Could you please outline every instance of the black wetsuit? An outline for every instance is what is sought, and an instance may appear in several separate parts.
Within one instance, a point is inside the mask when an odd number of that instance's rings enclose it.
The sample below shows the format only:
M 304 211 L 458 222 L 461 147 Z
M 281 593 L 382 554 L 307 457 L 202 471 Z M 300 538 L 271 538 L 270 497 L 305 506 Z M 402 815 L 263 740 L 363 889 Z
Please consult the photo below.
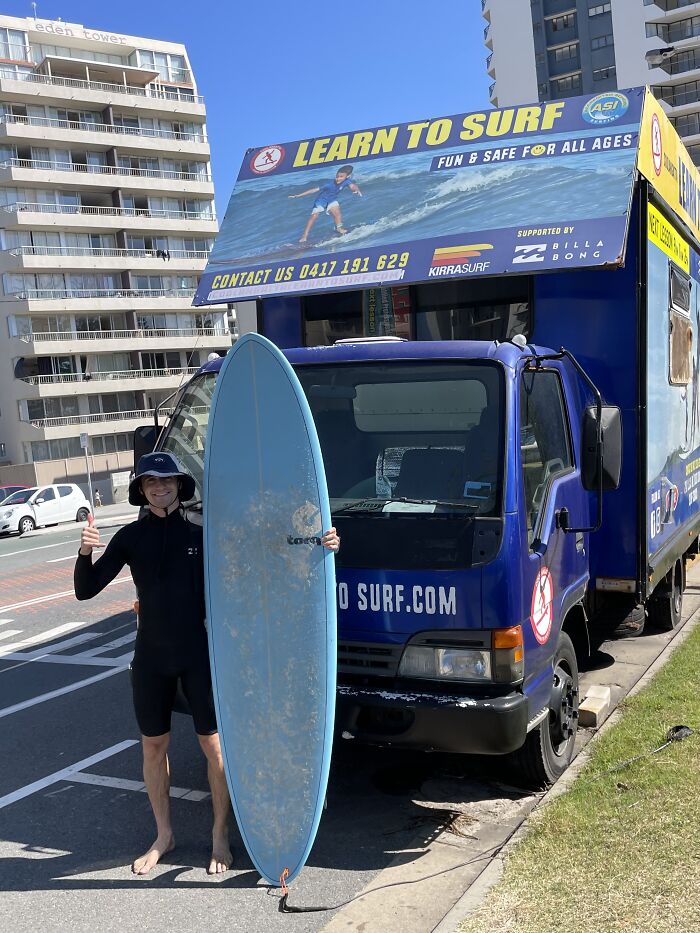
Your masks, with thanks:
M 139 623 L 132 666 L 132 684 L 136 716 L 142 735 L 155 736 L 169 732 L 172 708 L 179 678 L 193 715 L 196 732 L 201 735 L 210 735 L 217 731 L 212 695 L 205 616 L 203 566 L 203 533 L 201 527 L 188 521 L 179 509 L 162 518 L 149 512 L 141 519 L 121 528 L 110 541 L 101 557 L 93 564 L 91 556 L 78 556 L 74 574 L 75 593 L 79 600 L 91 599 L 113 580 L 126 564 L 130 567 L 139 598 Z

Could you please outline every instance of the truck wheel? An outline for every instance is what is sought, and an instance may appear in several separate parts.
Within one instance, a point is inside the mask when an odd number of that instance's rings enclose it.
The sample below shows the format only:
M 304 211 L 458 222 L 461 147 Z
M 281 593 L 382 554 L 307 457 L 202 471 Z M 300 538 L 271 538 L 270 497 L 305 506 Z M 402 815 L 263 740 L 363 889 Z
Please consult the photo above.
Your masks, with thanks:
M 679 559 L 669 573 L 670 581 L 668 585 L 664 584 L 658 598 L 652 598 L 648 603 L 650 621 L 658 628 L 664 631 L 671 631 L 680 623 L 682 610 L 682 597 L 684 581 L 683 568 Z
M 562 631 L 559 637 L 553 663 L 553 678 L 548 717 L 535 729 L 529 733 L 523 746 L 511 755 L 511 763 L 519 778 L 529 786 L 540 788 L 548 785 L 557 780 L 570 764 L 573 754 L 578 722 L 579 683 L 577 662 L 574 647 L 568 635 Z
M 19 535 L 31 532 L 36 528 L 35 523 L 31 517 L 27 516 L 21 519 L 18 526 Z

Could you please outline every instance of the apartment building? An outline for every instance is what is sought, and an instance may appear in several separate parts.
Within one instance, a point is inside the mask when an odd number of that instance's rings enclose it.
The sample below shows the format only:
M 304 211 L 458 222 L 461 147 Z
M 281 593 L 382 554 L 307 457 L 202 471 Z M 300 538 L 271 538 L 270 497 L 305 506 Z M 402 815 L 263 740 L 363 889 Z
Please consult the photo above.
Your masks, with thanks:
M 498 107 L 538 100 L 554 99 L 648 84 L 664 106 L 696 163 L 700 165 L 700 0 L 528 0 L 482 0 L 482 9 L 486 24 L 484 35 L 488 50 L 487 69 L 494 82 L 490 86 L 490 101 Z
M 212 351 L 224 352 L 231 342 L 225 309 L 191 308 L 193 294 L 217 230 L 204 110 L 184 45 L 100 31 L 59 21 L 0 16 L 0 463 L 0 479 L 40 484 L 85 477 L 85 457 L 80 435 L 87 435 L 94 481 L 107 501 L 132 465 L 132 431 L 152 415 Z

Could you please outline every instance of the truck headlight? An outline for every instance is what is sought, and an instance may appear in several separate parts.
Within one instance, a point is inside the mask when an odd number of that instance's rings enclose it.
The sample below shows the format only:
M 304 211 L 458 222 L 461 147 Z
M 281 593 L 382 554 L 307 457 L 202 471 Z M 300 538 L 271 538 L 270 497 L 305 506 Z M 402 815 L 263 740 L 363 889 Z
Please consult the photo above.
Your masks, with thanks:
M 6 511 L 3 514 L 3 518 L 6 519 L 11 518 L 13 514 L 13 510 L 11 509 Z
M 445 679 L 465 681 L 491 681 L 491 653 L 486 650 L 456 647 L 442 648 L 409 645 L 404 651 L 399 668 L 399 676 L 411 678 Z

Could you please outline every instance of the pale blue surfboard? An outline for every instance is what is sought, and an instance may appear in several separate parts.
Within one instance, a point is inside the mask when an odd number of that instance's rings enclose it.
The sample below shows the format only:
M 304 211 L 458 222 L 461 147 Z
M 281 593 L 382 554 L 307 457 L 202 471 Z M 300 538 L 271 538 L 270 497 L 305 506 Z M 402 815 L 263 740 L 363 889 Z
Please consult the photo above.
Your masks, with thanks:
M 331 527 L 330 507 L 320 447 L 308 403 L 289 363 L 273 344 L 255 333 L 242 337 L 228 354 L 220 372 L 212 402 L 205 459 L 204 498 L 204 534 L 207 613 L 214 694 L 226 773 L 237 823 L 251 860 L 265 881 L 275 885 L 286 868 L 292 881 L 306 862 L 316 834 L 324 802 L 330 764 L 335 708 L 336 668 L 336 611 L 334 555 L 318 543 L 322 532 Z

